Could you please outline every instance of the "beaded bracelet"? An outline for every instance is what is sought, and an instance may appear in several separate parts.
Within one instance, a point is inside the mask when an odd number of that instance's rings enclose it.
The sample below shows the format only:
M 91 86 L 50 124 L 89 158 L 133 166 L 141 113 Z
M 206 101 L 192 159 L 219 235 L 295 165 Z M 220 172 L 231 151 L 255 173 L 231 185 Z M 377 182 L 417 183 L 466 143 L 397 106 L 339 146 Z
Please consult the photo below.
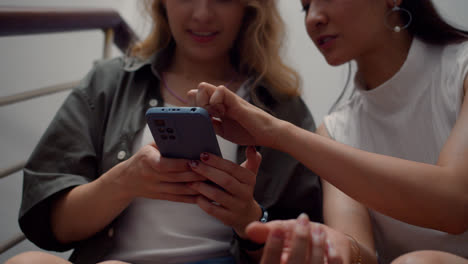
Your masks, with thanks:
M 362 264 L 362 259 L 360 247 L 357 241 L 350 235 L 346 234 L 346 236 L 348 236 L 352 242 L 352 250 L 354 254 L 353 254 L 354 256 L 351 262 L 351 264 Z

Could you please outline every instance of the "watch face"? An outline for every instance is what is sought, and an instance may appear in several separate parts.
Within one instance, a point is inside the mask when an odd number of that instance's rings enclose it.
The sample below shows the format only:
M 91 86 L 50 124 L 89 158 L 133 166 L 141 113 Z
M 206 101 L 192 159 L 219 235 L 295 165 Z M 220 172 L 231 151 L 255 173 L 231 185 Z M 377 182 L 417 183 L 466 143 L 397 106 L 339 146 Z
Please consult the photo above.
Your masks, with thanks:
M 260 220 L 260 222 L 265 223 L 268 221 L 268 213 L 263 207 L 262 210 L 263 214 Z

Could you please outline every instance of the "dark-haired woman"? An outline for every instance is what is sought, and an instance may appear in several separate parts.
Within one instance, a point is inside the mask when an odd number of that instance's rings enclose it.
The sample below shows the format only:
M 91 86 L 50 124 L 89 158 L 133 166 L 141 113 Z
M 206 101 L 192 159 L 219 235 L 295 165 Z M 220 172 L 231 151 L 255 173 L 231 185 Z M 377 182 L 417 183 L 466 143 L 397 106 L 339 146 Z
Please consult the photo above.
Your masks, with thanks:
M 465 32 L 456 30 L 441 20 L 430 1 L 426 0 L 302 0 L 308 34 L 330 65 L 338 65 L 351 61 L 356 62 L 357 68 L 352 84 L 353 96 L 325 118 L 316 135 L 277 119 L 249 105 L 224 88 L 204 84 L 191 93 L 195 103 L 205 107 L 221 120 L 216 123 L 218 133 L 231 140 L 244 143 L 268 146 L 285 152 L 295 157 L 323 178 L 324 198 L 324 220 L 327 226 L 309 223 L 305 215 L 297 220 L 250 225 L 247 232 L 259 242 L 269 239 L 264 252 L 264 263 L 279 263 L 282 254 L 282 262 L 297 263 L 321 263 L 326 256 L 327 262 L 363 263 L 376 262 L 376 251 L 379 263 L 420 261 L 424 262 L 467 263 L 468 251 L 468 116 L 468 44 Z M 230 134 L 234 125 L 243 133 Z

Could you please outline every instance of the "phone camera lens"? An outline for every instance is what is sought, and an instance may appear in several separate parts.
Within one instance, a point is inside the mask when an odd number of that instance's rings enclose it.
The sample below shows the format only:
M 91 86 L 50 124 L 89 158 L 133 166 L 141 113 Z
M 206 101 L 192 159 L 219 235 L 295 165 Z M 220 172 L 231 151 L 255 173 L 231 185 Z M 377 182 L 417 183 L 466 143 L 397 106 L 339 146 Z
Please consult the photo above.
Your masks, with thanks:
M 173 132 L 174 134 L 174 129 L 172 128 L 167 128 L 167 132 L 172 134 Z
M 171 135 L 170 134 L 169 139 L 174 140 L 177 138 L 173 135 Z
M 159 127 L 158 130 L 160 133 L 164 133 L 165 131 L 165 129 L 163 127 Z
M 167 140 L 168 139 L 167 135 L 161 135 L 161 137 L 163 140 Z

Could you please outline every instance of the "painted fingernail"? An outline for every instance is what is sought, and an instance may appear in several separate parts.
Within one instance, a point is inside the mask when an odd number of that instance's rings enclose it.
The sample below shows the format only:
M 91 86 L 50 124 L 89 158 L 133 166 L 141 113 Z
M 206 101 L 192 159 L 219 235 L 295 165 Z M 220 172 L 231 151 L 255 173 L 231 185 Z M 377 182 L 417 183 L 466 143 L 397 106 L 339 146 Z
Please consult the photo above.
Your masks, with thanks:
M 309 219 L 307 214 L 305 213 L 301 213 L 298 218 L 298 221 L 301 225 L 306 226 L 309 224 Z
M 201 160 L 205 161 L 205 162 L 209 160 L 210 157 L 208 153 L 204 152 L 200 154 L 200 156 Z
M 189 165 L 191 168 L 195 168 L 198 167 L 199 163 L 199 162 L 195 160 L 191 160 L 190 162 L 189 160 Z
M 309 223 L 309 221 L 308 216 L 304 213 L 298 217 L 298 221 L 296 225 L 296 233 L 298 234 L 305 235 L 309 232 L 307 228 Z

